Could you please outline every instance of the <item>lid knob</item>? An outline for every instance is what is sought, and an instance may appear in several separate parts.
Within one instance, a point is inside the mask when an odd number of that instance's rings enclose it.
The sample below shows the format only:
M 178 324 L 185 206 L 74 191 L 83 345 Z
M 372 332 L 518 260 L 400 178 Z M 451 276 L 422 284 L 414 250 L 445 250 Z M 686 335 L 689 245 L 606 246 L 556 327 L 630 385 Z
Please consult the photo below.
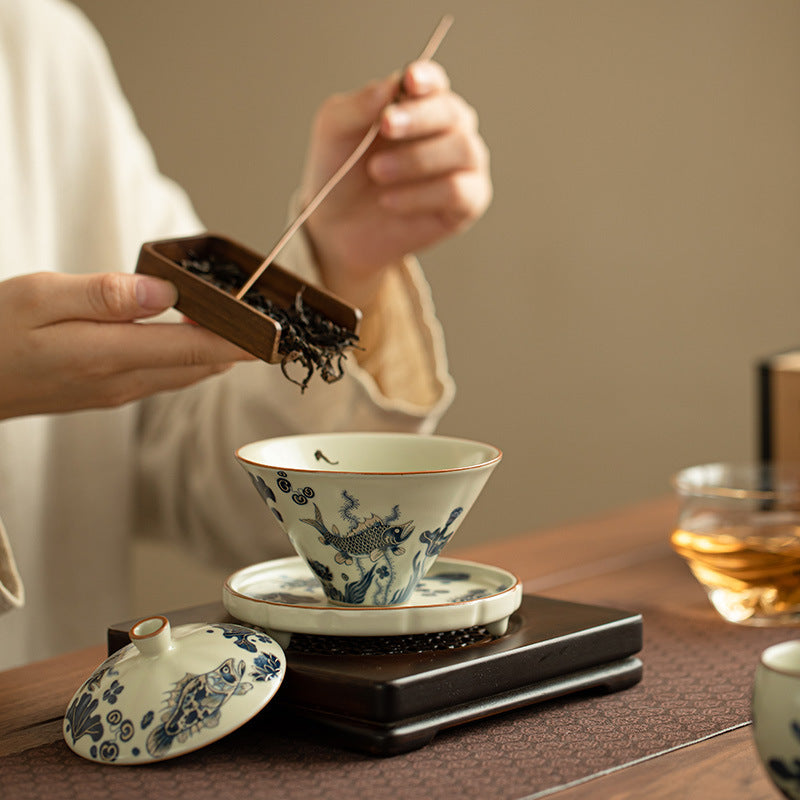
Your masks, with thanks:
M 146 618 L 139 621 L 130 629 L 129 634 L 131 640 L 142 655 L 149 656 L 157 656 L 172 649 L 172 638 L 170 624 L 166 617 L 158 615 Z

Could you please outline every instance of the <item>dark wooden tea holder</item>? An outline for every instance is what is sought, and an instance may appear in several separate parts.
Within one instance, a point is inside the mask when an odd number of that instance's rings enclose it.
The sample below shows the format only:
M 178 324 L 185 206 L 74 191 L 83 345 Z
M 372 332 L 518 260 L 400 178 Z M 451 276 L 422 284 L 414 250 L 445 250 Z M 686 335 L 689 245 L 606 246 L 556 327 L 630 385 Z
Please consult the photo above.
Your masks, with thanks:
M 482 628 L 417 636 L 371 637 L 293 636 L 285 650 L 287 661 L 286 679 L 264 714 L 278 713 L 328 731 L 339 745 L 381 756 L 391 756 L 427 745 L 440 730 L 506 711 L 582 693 L 608 693 L 628 688 L 642 679 L 642 663 L 636 656 L 642 645 L 642 619 L 640 614 L 535 596 L 524 596 L 520 608 L 510 617 L 507 633 L 495 637 Z M 234 622 L 220 602 L 166 614 L 173 626 L 193 622 Z M 128 632 L 137 619 L 108 627 L 108 654 L 130 643 Z
M 135 272 L 156 276 L 170 281 L 178 288 L 178 300 L 174 307 L 188 318 L 239 346 L 268 363 L 280 363 L 284 357 L 279 351 L 282 328 L 280 323 L 240 299 L 185 269 L 181 262 L 188 258 L 207 258 L 211 256 L 234 262 L 250 277 L 261 266 L 264 256 L 226 237 L 214 234 L 146 242 L 141 248 Z M 306 306 L 317 311 L 347 331 L 358 333 L 361 317 L 361 311 L 319 287 L 304 281 L 273 262 L 254 283 L 253 288 L 280 307 L 288 308 L 293 305 L 298 292 L 302 291 L 302 300 Z

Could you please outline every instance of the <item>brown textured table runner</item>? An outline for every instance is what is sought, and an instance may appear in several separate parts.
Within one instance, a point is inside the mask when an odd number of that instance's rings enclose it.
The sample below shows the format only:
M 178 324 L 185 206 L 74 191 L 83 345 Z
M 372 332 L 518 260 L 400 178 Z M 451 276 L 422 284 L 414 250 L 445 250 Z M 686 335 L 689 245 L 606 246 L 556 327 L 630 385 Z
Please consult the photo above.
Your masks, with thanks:
M 611 695 L 567 698 L 515 711 L 442 732 L 424 749 L 384 760 L 343 750 L 299 721 L 295 723 L 267 711 L 239 731 L 213 745 L 173 761 L 141 767 L 101 766 L 78 759 L 61 741 L 0 759 L 0 797 L 10 800 L 110 797 L 120 800 L 151 795 L 163 798 L 203 798 L 299 800 L 367 795 L 373 798 L 448 798 L 457 797 L 530 798 L 748 723 L 750 716 L 750 688 L 759 653 L 770 644 L 794 637 L 796 629 L 761 629 L 737 627 L 722 622 L 709 607 L 699 606 L 678 612 L 652 607 L 644 607 L 644 679 L 636 687 Z

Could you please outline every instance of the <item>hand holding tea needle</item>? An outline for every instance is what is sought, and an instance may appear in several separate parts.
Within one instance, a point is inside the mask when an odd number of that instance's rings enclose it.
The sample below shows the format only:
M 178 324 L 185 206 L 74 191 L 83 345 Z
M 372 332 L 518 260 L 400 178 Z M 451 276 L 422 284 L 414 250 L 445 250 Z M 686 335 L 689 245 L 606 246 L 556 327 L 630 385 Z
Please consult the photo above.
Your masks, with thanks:
M 468 228 L 483 214 L 492 197 L 488 151 L 479 133 L 477 113 L 460 96 L 451 91 L 446 71 L 435 62 L 414 62 L 403 74 L 404 99 L 386 106 L 396 85 L 391 77 L 357 92 L 332 98 L 322 108 L 316 120 L 302 191 L 310 196 L 330 162 L 357 137 L 374 114 L 380 114 L 380 134 L 367 152 L 305 224 L 327 288 L 352 303 L 367 308 L 389 265 Z
M 257 270 L 255 270 L 236 295 L 237 299 L 242 299 L 295 233 L 310 216 L 339 182 L 352 168 L 367 150 L 380 132 L 382 120 L 378 119 L 370 127 L 355 149 L 326 182 L 306 204 L 265 258 Z M 422 52 L 418 60 L 430 60 L 452 24 L 453 17 L 447 14 L 440 21 Z M 404 92 L 402 76 L 395 98 L 400 99 Z
M 392 75 L 355 91 L 331 96 L 321 107 L 315 119 L 301 189 L 305 226 L 326 286 L 347 301 L 364 308 L 369 305 L 389 264 L 468 228 L 487 208 L 492 196 L 488 150 L 479 133 L 477 114 L 467 102 L 451 90 L 448 75 L 439 64 L 428 60 L 450 26 L 451 18 L 444 18 L 419 59 L 407 66 L 400 76 Z M 270 261 L 289 236 L 285 235 L 264 262 Z

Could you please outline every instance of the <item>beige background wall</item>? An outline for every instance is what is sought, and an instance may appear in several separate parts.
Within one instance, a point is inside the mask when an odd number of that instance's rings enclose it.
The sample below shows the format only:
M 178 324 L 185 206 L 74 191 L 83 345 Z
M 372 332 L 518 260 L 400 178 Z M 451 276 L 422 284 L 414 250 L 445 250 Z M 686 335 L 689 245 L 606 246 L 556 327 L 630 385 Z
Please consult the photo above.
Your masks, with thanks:
M 513 0 L 274 2 L 269 0 L 79 0 L 107 40 L 122 82 L 165 171 L 187 187 L 207 225 L 267 251 L 282 229 L 287 198 L 300 171 L 310 115 L 325 95 L 389 72 L 418 52 L 443 12 L 453 12 L 456 22 L 438 54 L 456 88 L 476 106 L 492 153 L 496 199 L 488 215 L 469 234 L 424 255 L 445 330 L 459 394 L 440 431 L 492 441 L 504 449 L 506 457 L 459 534 L 462 542 L 530 529 L 665 492 L 671 472 L 692 462 L 749 457 L 755 445 L 754 365 L 760 355 L 800 344 L 800 46 L 800 4 L 793 0 Z M 140 580 L 142 611 L 173 599 Z M 218 575 L 206 572 L 191 580 L 195 596 L 217 591 Z M 139 566 L 154 553 L 140 551 Z

